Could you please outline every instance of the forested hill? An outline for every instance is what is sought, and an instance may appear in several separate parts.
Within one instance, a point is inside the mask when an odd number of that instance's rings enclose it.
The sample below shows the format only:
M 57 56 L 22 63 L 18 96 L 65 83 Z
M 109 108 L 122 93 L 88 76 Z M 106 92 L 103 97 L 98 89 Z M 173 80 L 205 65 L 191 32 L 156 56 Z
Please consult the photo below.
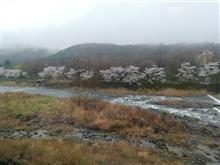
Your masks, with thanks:
M 133 64 L 141 67 L 147 65 L 156 63 L 160 65 L 165 65 L 170 59 L 174 59 L 176 62 L 193 61 L 194 57 L 201 53 L 203 50 L 207 49 L 211 50 L 214 54 L 216 59 L 219 59 L 220 53 L 220 45 L 212 43 L 188 44 L 178 44 L 166 45 L 162 44 L 152 45 L 126 45 L 104 44 L 96 44 L 86 44 L 76 45 L 63 50 L 47 58 L 46 61 L 50 61 L 50 63 L 59 65 L 60 64 L 68 66 L 73 66 L 80 67 L 80 65 L 84 67 L 89 66 L 93 67 L 94 66 L 101 68 L 105 68 L 111 66 L 127 66 Z
M 104 69 L 108 68 L 112 66 L 126 66 L 133 65 L 141 67 L 145 67 L 149 65 L 155 64 L 166 67 L 172 65 L 176 66 L 184 62 L 189 62 L 193 63 L 196 56 L 200 54 L 204 50 L 211 50 L 214 54 L 215 61 L 220 59 L 220 44 L 210 43 L 188 44 L 172 44 L 168 45 L 162 44 L 152 45 L 126 45 L 106 44 L 102 44 L 92 43 L 90 44 L 83 44 L 72 46 L 52 55 L 42 59 L 43 60 L 36 60 L 25 64 L 25 70 L 32 72 L 32 70 L 39 71 L 42 67 L 55 65 L 58 66 L 64 65 L 68 68 L 79 68 L 92 69 L 96 68 L 100 69 Z
M 65 58 L 82 57 L 86 57 L 107 56 L 111 56 L 116 57 L 120 56 L 127 57 L 138 57 L 142 56 L 146 57 L 151 56 L 159 56 L 172 55 L 176 55 L 180 54 L 184 55 L 184 53 L 193 54 L 191 55 L 202 53 L 200 52 L 204 49 L 208 49 L 214 52 L 214 54 L 218 54 L 219 52 L 220 45 L 218 44 L 211 43 L 191 44 L 174 44 L 170 45 L 158 44 L 152 45 L 154 44 L 144 45 L 126 45 L 106 44 L 102 44 L 93 43 L 89 44 L 81 44 L 72 46 L 63 50 L 59 52 L 54 55 L 50 56 L 50 58 L 56 58 L 60 59 Z

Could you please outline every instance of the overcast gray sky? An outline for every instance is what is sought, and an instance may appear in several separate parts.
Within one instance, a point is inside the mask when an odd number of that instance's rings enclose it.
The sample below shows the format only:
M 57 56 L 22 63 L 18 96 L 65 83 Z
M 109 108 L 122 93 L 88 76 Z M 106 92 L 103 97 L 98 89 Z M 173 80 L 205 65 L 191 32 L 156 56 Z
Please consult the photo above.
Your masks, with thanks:
M 188 43 L 201 42 L 219 42 L 219 0 L 208 2 L 204 0 L 197 1 L 177 0 L 174 2 L 164 0 L 166 2 L 145 0 L 137 1 L 120 0 L 116 1 L 110 0 L 40 0 L 0 0 L 0 27 L 3 37 L 3 47 L 18 45 L 23 45 L 54 48 L 64 48 L 75 44 L 92 42 L 105 43 L 128 44 L 171 43 L 175 43 L 184 42 Z

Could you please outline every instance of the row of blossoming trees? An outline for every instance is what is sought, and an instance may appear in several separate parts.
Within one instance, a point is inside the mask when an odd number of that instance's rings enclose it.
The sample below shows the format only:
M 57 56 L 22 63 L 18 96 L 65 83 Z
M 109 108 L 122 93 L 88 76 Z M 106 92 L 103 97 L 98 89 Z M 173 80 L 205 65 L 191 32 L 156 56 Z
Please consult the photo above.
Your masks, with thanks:
M 10 78 L 16 78 L 14 79 L 18 78 L 22 78 L 23 76 L 23 78 L 28 76 L 28 73 L 23 71 L 19 69 L 7 69 L 4 67 L 0 67 L 0 77 L 3 77 L 7 79 Z
M 42 72 L 38 73 L 39 77 L 49 79 L 68 79 L 72 81 L 87 81 L 99 76 L 104 83 L 108 84 L 131 85 L 140 85 L 147 86 L 160 85 L 165 84 L 169 82 L 169 80 L 166 75 L 165 69 L 156 65 L 150 67 L 146 67 L 143 71 L 138 67 L 132 65 L 124 68 L 122 67 L 112 67 L 108 69 L 104 70 L 93 71 L 93 70 L 78 69 L 71 68 L 66 72 L 64 66 L 59 67 L 51 66 L 44 68 Z M 178 70 L 178 71 L 175 77 L 179 84 L 180 83 L 192 84 L 190 83 L 207 85 L 212 84 L 213 80 L 216 76 L 220 74 L 219 63 L 217 62 L 211 62 L 199 67 L 193 66 L 189 63 L 182 63 Z

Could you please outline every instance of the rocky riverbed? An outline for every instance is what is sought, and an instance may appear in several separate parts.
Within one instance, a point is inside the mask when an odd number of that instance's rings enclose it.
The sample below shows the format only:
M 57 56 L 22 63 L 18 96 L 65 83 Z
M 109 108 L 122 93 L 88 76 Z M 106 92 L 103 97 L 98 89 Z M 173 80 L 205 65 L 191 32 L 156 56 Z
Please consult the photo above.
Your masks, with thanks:
M 45 130 L 23 131 L 25 130 L 17 131 L 6 129 L 0 129 L 0 137 L 6 139 L 20 139 L 24 138 L 41 139 L 47 139 L 62 138 L 68 140 L 72 140 L 76 141 L 77 140 L 82 141 L 88 143 L 94 143 L 97 141 L 103 141 L 112 143 L 122 141 L 126 141 L 130 144 L 138 146 L 142 148 L 148 148 L 157 152 L 166 152 L 176 157 L 182 158 L 187 160 L 188 164 L 196 165 L 211 164 L 216 164 L 220 163 L 220 151 L 216 149 L 212 149 L 205 145 L 200 144 L 196 139 L 191 139 L 190 144 L 191 142 L 191 147 L 186 147 L 174 146 L 163 141 L 153 139 L 145 138 L 136 138 L 101 132 L 96 132 L 98 131 L 82 128 L 75 128 L 75 130 L 71 132 L 63 134 L 56 134 L 50 133 L 50 131 Z
M 162 111 L 181 116 L 186 116 L 192 118 L 198 119 L 204 122 L 213 124 L 219 127 L 220 127 L 220 104 L 211 99 L 207 96 L 185 97 L 176 97 L 154 96 L 134 96 L 130 95 L 130 96 L 121 97 L 117 98 L 111 100 L 112 103 L 129 105 L 130 106 L 135 106 L 140 107 L 146 109 L 151 109 L 159 111 Z

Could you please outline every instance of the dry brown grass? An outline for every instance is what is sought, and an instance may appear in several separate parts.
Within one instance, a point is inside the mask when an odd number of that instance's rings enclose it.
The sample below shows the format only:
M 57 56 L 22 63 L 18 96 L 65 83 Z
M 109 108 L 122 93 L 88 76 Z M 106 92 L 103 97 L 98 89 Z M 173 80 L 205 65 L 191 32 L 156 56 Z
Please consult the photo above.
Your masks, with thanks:
M 168 96 L 174 96 L 178 97 L 187 96 L 194 96 L 207 95 L 208 92 L 205 90 L 196 90 L 188 89 L 190 90 L 184 89 L 180 89 L 166 88 L 168 89 L 163 89 L 158 91 L 150 90 L 148 93 L 148 94 L 153 95 Z
M 59 131 L 67 132 L 73 130 L 75 125 L 106 132 L 112 132 L 123 135 L 137 137 L 147 137 L 164 140 L 172 143 L 181 144 L 186 142 L 187 140 L 185 125 L 174 117 L 168 114 L 158 113 L 127 106 L 117 105 L 92 99 L 74 98 L 63 100 L 56 99 L 51 97 L 41 96 L 33 96 L 25 94 L 13 93 L 1 95 L 0 98 L 2 102 L 0 106 L 0 128 L 25 129 L 44 129 L 56 132 Z
M 186 139 L 185 134 L 185 129 L 184 124 L 177 120 L 173 117 L 167 114 L 160 114 L 153 112 L 136 108 L 108 103 L 103 101 L 89 99 L 73 98 L 68 101 L 70 105 L 69 109 L 73 109 L 70 115 L 73 121 L 82 126 L 87 127 L 93 129 L 118 133 L 123 135 L 127 135 L 137 137 L 147 137 L 162 138 L 168 140 L 179 142 L 185 142 Z
M 187 96 L 197 96 L 206 95 L 209 93 L 205 90 L 201 90 L 185 89 L 179 89 L 169 88 L 156 90 L 154 89 L 146 89 L 130 90 L 123 88 L 101 88 L 96 90 L 109 93 L 116 94 L 136 94 L 151 95 L 168 96 L 174 96 L 178 97 Z
M 179 109 L 182 108 L 208 108 L 212 107 L 212 104 L 195 101 L 185 100 L 180 99 L 182 100 L 176 99 L 166 99 L 168 100 L 163 100 L 157 103 L 160 104 L 165 105 L 170 107 L 179 108 Z
M 188 101 L 179 100 L 175 99 L 170 99 L 166 100 L 163 100 L 157 103 L 163 105 L 164 105 L 175 108 L 186 108 L 197 107 L 197 109 L 199 105 L 195 103 Z
M 149 150 L 144 149 L 140 149 L 130 145 L 124 142 L 109 144 L 103 142 L 99 142 L 92 144 L 88 144 L 76 143 L 72 141 L 52 140 L 0 140 L 0 164 L 15 164 L 46 165 L 93 165 L 98 164 L 113 165 L 117 164 L 128 165 L 136 165 L 140 164 L 151 165 L 155 164 L 156 165 L 160 164 L 163 165 L 170 165 L 171 163 L 175 165 L 183 165 L 183 162 L 174 158 L 168 157 L 165 155 L 153 152 Z
M 129 90 L 125 88 L 119 88 L 121 87 L 117 88 L 113 88 L 109 87 L 107 88 L 96 88 L 97 91 L 109 93 L 114 94 L 136 94 L 140 93 L 140 92 L 133 90 Z
M 0 85 L 3 86 L 12 86 L 13 87 L 14 86 L 25 87 L 34 85 L 34 83 L 29 80 L 24 80 L 26 81 L 22 80 L 0 80 Z

